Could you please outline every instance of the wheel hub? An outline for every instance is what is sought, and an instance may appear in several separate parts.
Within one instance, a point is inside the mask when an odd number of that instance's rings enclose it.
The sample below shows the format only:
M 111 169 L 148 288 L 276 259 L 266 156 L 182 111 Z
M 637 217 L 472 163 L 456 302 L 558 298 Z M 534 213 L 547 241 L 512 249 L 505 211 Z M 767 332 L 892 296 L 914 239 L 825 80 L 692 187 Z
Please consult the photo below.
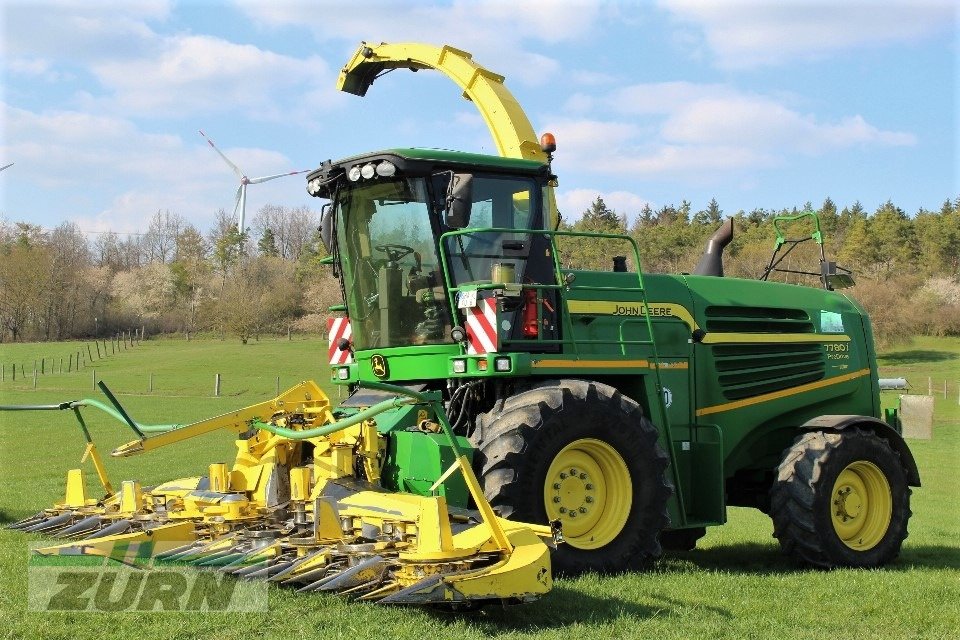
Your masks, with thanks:
M 837 492 L 839 496 L 833 501 L 836 508 L 835 515 L 840 518 L 844 522 L 858 517 L 863 509 L 864 503 L 864 498 L 854 487 L 844 486 Z
M 582 439 L 573 442 L 558 452 L 548 470 L 544 485 L 544 498 L 548 519 L 561 521 L 566 541 L 574 547 L 588 549 L 604 546 L 617 536 L 626 522 L 632 501 L 632 486 L 629 472 L 623 459 L 613 447 L 604 441 L 593 439 Z
M 865 461 L 855 461 L 842 470 L 837 479 L 831 493 L 831 519 L 835 531 L 843 543 L 850 548 L 860 551 L 871 549 L 879 543 L 887 532 L 892 516 L 892 497 L 888 481 L 882 471 L 873 463 Z
M 571 474 L 560 482 L 554 484 L 560 487 L 556 489 L 557 495 L 560 499 L 559 504 L 570 512 L 575 512 L 588 513 L 590 506 L 594 506 L 595 502 L 592 491 L 585 489 L 588 483 L 589 477 L 585 472 L 578 475 Z

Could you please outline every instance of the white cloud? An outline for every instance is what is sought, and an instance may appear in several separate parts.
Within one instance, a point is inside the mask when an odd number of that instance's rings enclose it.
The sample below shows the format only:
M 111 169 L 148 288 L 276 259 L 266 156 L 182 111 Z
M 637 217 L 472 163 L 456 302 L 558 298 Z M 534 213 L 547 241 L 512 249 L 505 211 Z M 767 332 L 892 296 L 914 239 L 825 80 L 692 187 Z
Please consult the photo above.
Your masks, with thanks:
M 39 2 L 20 2 L 4 3 L 3 11 L 4 27 L 3 31 L 5 55 L 26 55 L 63 60 L 69 63 L 82 65 L 91 61 L 133 55 L 142 55 L 157 43 L 158 37 L 146 22 L 166 20 L 172 7 L 166 0 L 127 2 L 55 0 L 43 0 Z
M 277 118 L 291 118 L 294 102 L 303 110 L 334 92 L 316 90 L 321 86 L 325 88 L 333 84 L 333 76 L 324 60 L 315 56 L 305 59 L 292 58 L 250 45 L 243 45 L 208 36 L 173 36 L 164 40 L 157 56 L 133 58 L 116 58 L 94 64 L 93 72 L 111 95 L 105 101 L 127 112 L 135 112 L 139 115 L 197 111 L 211 112 L 241 109 L 250 117 L 266 119 Z
M 951 28 L 957 17 L 957 4 L 949 0 L 897 0 L 840 2 L 823 0 L 782 0 L 775 2 L 756 0 L 735 0 L 724 2 L 713 0 L 660 0 L 660 5 L 672 13 L 680 22 L 698 26 L 702 31 L 706 45 L 714 54 L 716 63 L 720 68 L 737 69 L 777 65 L 792 60 L 819 59 L 841 51 L 906 42 L 913 42 Z M 691 42 L 688 34 L 684 32 L 683 43 L 696 56 L 699 46 Z
M 479 63 L 515 81 L 531 85 L 541 85 L 561 72 L 561 66 L 555 59 L 532 50 L 527 46 L 532 40 L 553 46 L 584 38 L 591 34 L 600 15 L 601 2 L 594 0 L 576 0 L 564 2 L 487 0 L 481 1 L 458 0 L 450 4 L 431 2 L 414 3 L 386 0 L 373 0 L 323 12 L 314 20 L 304 19 L 314 12 L 315 4 L 295 0 L 266 3 L 255 0 L 239 0 L 238 5 L 256 22 L 271 27 L 307 27 L 322 41 L 345 41 L 358 46 L 360 41 L 401 43 L 406 42 L 424 42 L 439 45 L 450 43 L 471 52 Z
M 196 135 L 196 141 L 184 141 L 179 136 L 145 133 L 130 121 L 119 118 L 66 111 L 35 113 L 7 105 L 0 105 L 0 117 L 9 125 L 0 150 L 0 156 L 17 158 L 18 180 L 42 190 L 62 194 L 61 215 L 90 225 L 87 230 L 113 229 L 119 231 L 143 230 L 147 217 L 159 209 L 169 209 L 187 217 L 197 226 L 205 229 L 217 208 L 233 209 L 237 179 L 223 161 Z M 284 154 L 268 149 L 221 147 L 224 153 L 252 177 L 280 173 L 297 169 Z M 248 190 L 247 217 L 267 202 L 294 206 L 307 200 L 306 193 L 295 177 L 250 186 Z M 90 201 L 110 203 L 105 205 L 87 205 Z
M 51 61 L 40 58 L 19 57 L 7 60 L 5 66 L 10 73 L 20 75 L 41 79 L 48 82 L 56 82 L 64 78 L 65 75 L 53 70 Z
M 680 107 L 663 123 L 661 131 L 664 140 L 674 143 L 745 146 L 773 153 L 794 149 L 815 155 L 831 149 L 844 148 L 860 144 L 874 144 L 888 146 L 912 145 L 916 142 L 915 137 L 909 133 L 881 130 L 869 124 L 859 115 L 844 118 L 836 122 L 822 122 L 812 115 L 799 113 L 776 101 L 765 97 L 742 95 L 723 95 L 715 98 L 705 97 Z
M 909 146 L 917 143 L 915 136 L 908 132 L 884 130 L 868 122 L 858 114 L 831 120 L 800 112 L 781 99 L 739 91 L 727 85 L 668 82 L 631 85 L 608 93 L 573 98 L 567 105 L 577 112 L 588 106 L 591 118 L 555 118 L 548 128 L 556 134 L 558 141 L 557 166 L 566 166 L 565 173 L 581 171 L 622 175 L 685 177 L 696 181 L 717 180 L 730 173 L 780 166 L 798 153 L 817 156 L 856 146 Z

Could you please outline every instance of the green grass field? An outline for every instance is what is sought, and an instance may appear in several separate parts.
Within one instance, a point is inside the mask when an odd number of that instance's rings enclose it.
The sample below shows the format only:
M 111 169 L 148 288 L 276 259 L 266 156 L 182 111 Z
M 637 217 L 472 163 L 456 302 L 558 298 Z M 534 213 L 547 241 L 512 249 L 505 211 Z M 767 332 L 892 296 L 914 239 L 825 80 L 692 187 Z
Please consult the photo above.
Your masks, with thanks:
M 951 380 L 948 399 L 937 398 L 933 441 L 909 441 L 920 467 L 924 487 L 914 491 L 910 532 L 899 561 L 884 570 L 816 571 L 798 568 L 780 555 L 768 517 L 747 509 L 731 509 L 729 524 L 711 530 L 695 552 L 666 555 L 650 573 L 558 580 L 550 595 L 531 605 L 459 615 L 349 603 L 332 596 L 302 595 L 270 587 L 268 613 L 42 613 L 26 611 L 27 545 L 40 537 L 0 529 L 0 638 L 106 638 L 131 639 L 284 637 L 375 638 L 467 638 L 526 636 L 571 639 L 624 637 L 679 638 L 954 638 L 960 635 L 960 411 L 956 384 L 960 377 L 960 339 L 918 339 L 912 346 L 885 354 L 881 361 L 882 376 L 907 376 L 916 390 L 926 392 L 926 377 Z M 9 367 L 0 388 L 0 404 L 46 403 L 99 395 L 91 390 L 93 367 L 135 417 L 140 422 L 187 422 L 272 397 L 278 375 L 283 388 L 303 379 L 325 377 L 325 343 L 318 340 L 267 340 L 242 346 L 237 341 L 157 339 L 91 364 L 80 372 L 39 376 L 33 391 L 32 361 L 41 357 L 59 357 L 83 348 L 79 343 L 0 345 L 0 361 Z M 60 498 L 65 469 L 76 467 L 84 444 L 71 416 L 64 413 L 0 413 L 0 523 L 19 519 Z M 208 462 L 233 460 L 233 447 L 229 434 L 215 434 L 141 457 L 106 461 L 112 479 L 137 478 L 145 484 L 203 472 Z M 103 452 L 132 439 L 130 432 L 89 412 L 91 430 Z M 9 362 L 25 363 L 29 378 L 11 381 Z M 212 398 L 214 373 L 223 375 L 222 397 Z M 150 373 L 154 373 L 154 393 L 147 394 Z

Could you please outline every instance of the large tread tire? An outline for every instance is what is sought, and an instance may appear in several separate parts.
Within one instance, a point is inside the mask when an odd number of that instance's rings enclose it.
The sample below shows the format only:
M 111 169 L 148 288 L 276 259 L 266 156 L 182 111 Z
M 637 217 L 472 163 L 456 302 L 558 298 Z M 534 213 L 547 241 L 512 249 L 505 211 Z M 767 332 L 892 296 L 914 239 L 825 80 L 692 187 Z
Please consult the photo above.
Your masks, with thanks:
M 785 453 L 771 491 L 771 515 L 774 526 L 774 537 L 778 538 L 784 553 L 806 564 L 822 568 L 847 567 L 878 567 L 895 559 L 908 532 L 907 526 L 910 515 L 910 494 L 905 469 L 898 454 L 884 439 L 869 431 L 852 428 L 840 432 L 816 431 L 802 434 Z M 857 548 L 842 539 L 834 523 L 834 511 L 839 508 L 835 492 L 839 475 L 852 466 L 870 466 L 883 475 L 889 489 L 890 518 L 885 530 L 875 528 L 878 541 L 869 547 Z
M 486 497 L 501 516 L 518 521 L 546 524 L 548 519 L 544 494 L 546 475 L 555 457 L 567 446 L 583 439 L 600 440 L 616 450 L 626 464 L 632 489 L 632 498 L 625 524 L 610 542 L 596 549 L 577 548 L 569 542 L 559 545 L 552 558 L 554 571 L 563 575 L 575 575 L 585 572 L 615 573 L 642 568 L 662 553 L 657 534 L 669 524 L 667 504 L 673 489 L 666 479 L 667 455 L 658 443 L 658 432 L 637 403 L 608 385 L 581 380 L 563 379 L 540 383 L 509 397 L 480 419 L 480 427 L 475 434 L 476 464 Z

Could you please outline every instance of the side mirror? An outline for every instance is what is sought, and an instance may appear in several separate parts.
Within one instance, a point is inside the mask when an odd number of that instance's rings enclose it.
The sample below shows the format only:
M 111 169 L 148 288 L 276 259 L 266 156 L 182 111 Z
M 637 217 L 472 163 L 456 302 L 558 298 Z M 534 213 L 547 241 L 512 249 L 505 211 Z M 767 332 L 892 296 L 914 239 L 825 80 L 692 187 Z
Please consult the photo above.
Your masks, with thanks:
M 852 287 L 856 284 L 852 274 L 849 270 L 837 266 L 835 262 L 825 261 L 821 261 L 821 279 L 826 289 L 831 290 L 842 289 Z
M 469 226 L 472 204 L 472 185 L 473 175 L 454 173 L 451 178 L 447 192 L 445 216 L 445 226 L 455 229 L 461 229 Z
M 332 253 L 333 241 L 333 216 L 332 205 L 328 203 L 322 209 L 319 231 L 321 240 L 328 253 Z

